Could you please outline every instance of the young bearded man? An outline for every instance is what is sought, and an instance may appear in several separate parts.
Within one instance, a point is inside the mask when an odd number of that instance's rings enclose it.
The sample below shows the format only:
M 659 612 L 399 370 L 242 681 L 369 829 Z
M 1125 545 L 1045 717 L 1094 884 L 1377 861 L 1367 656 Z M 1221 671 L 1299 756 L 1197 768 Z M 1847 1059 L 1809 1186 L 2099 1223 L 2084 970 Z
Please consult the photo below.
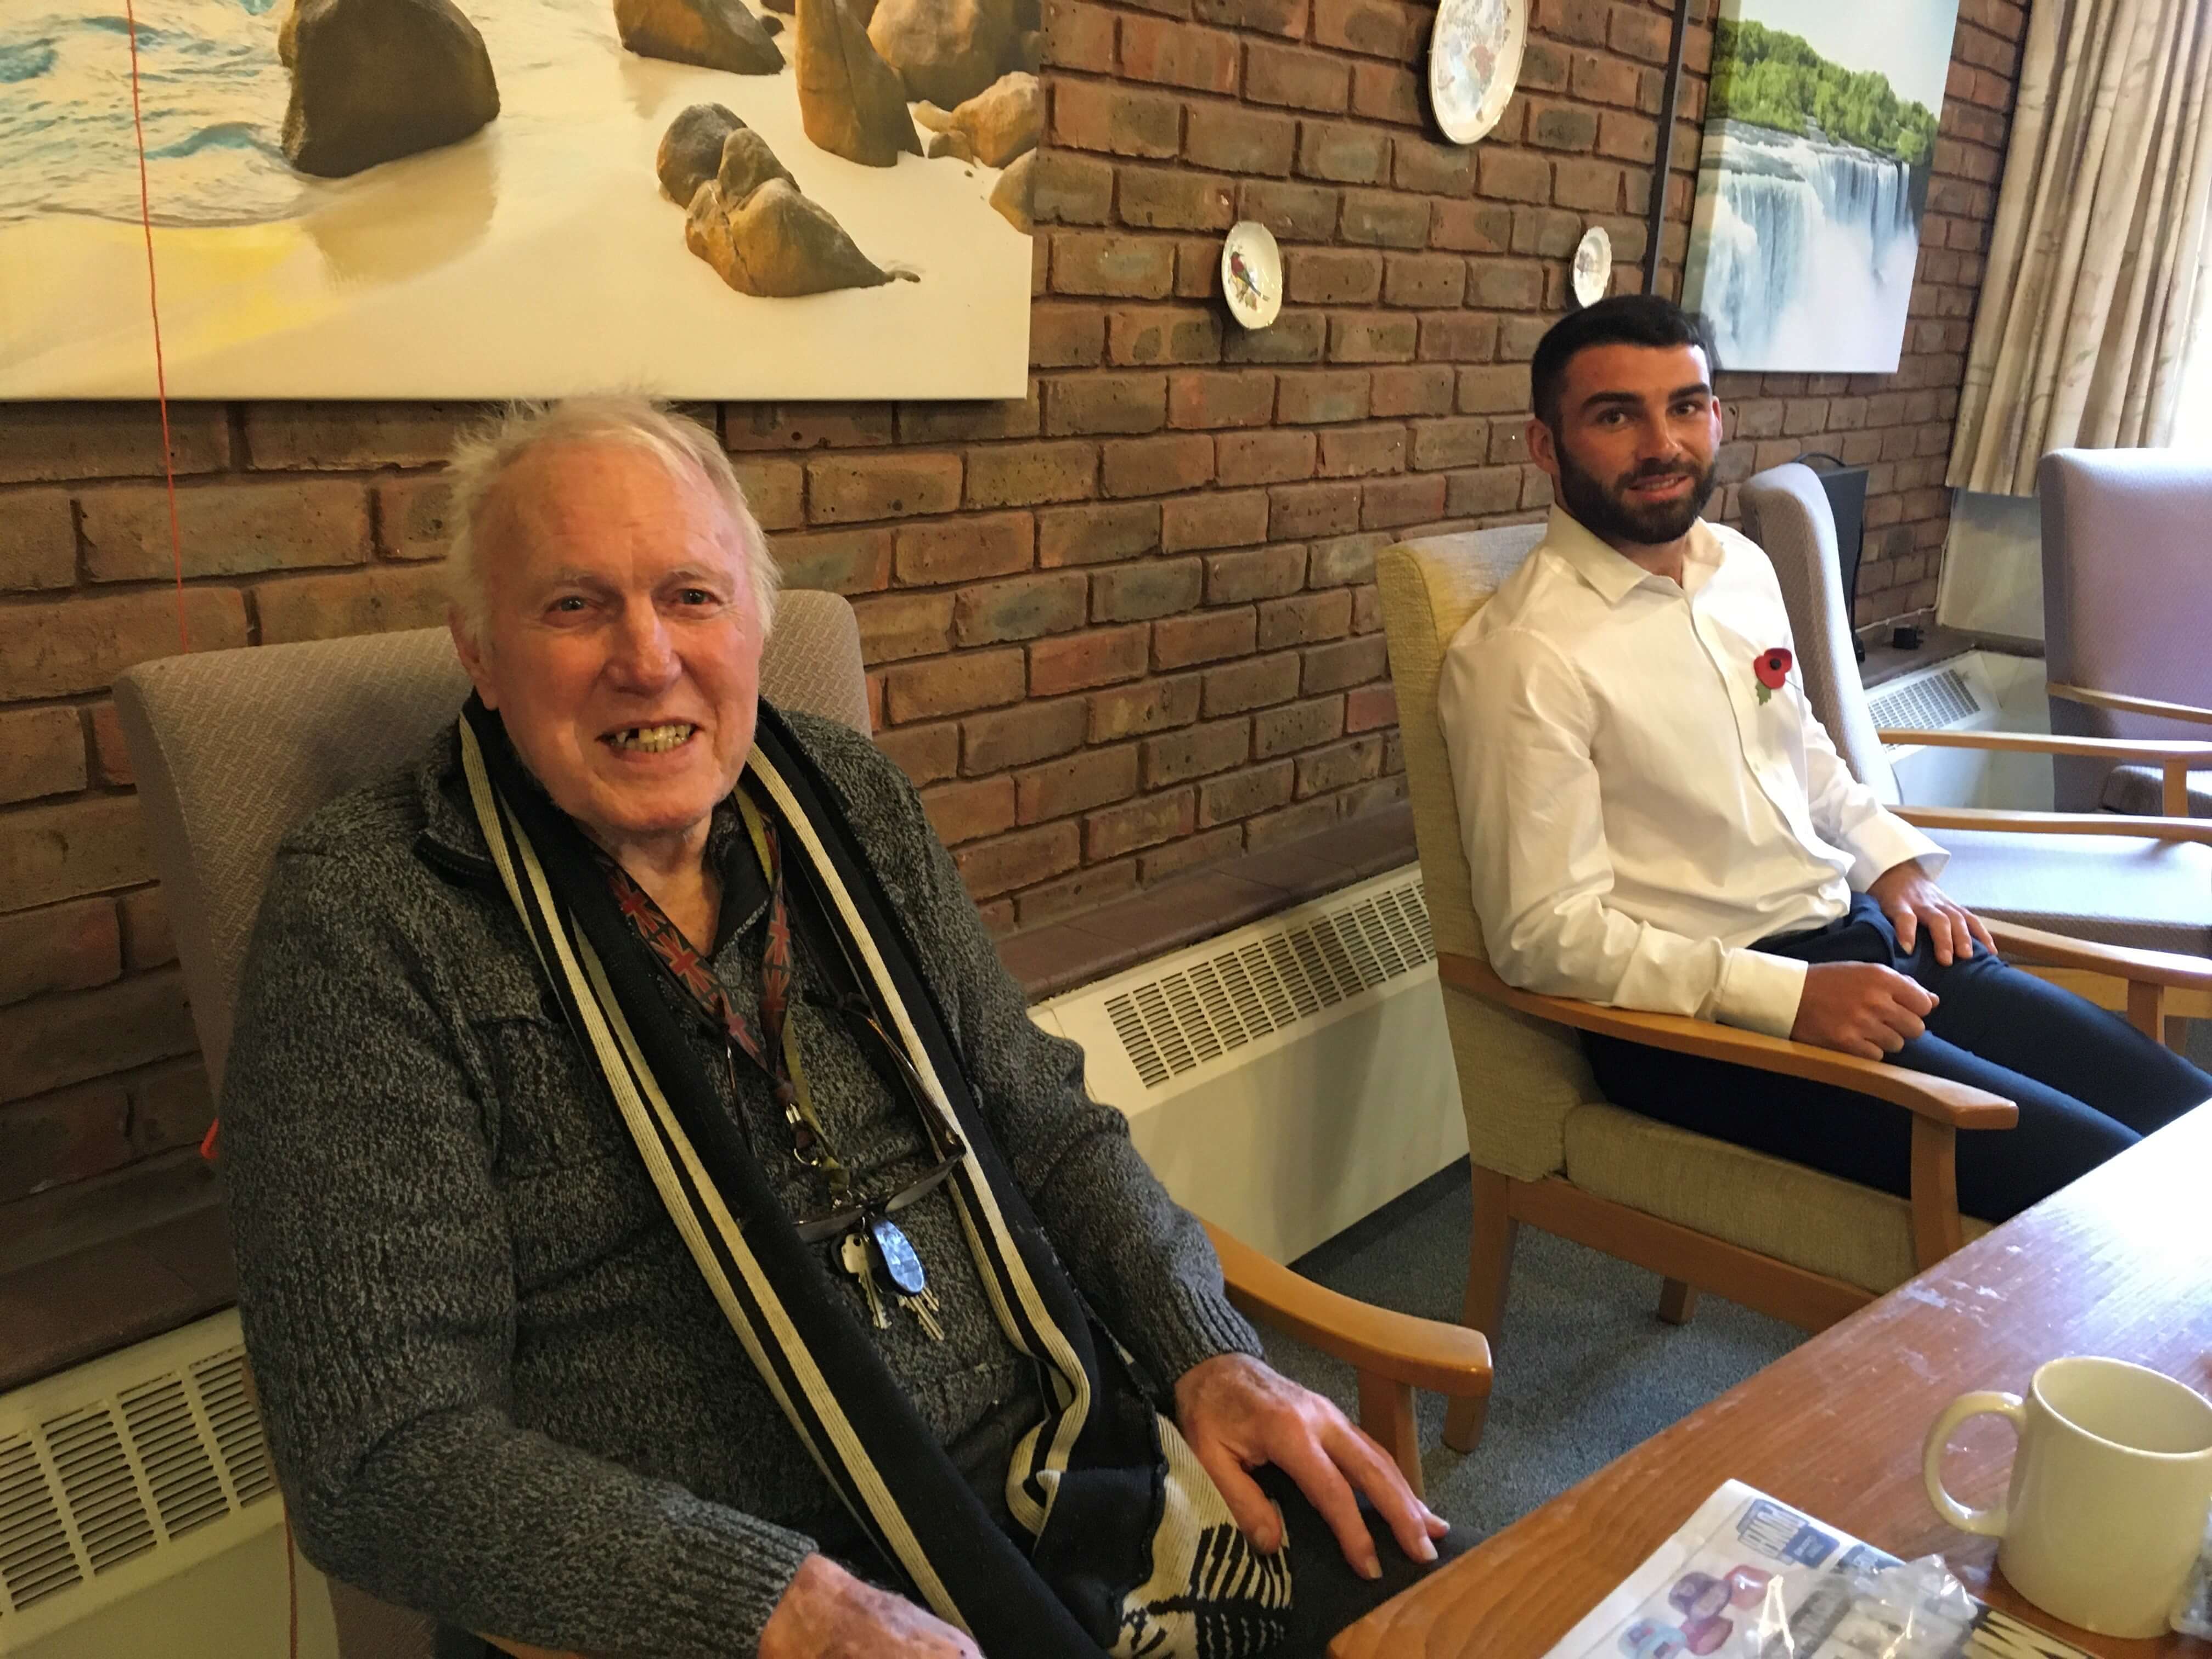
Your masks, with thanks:
M 1494 968 L 1510 983 L 1531 990 L 1719 1021 L 1963 1081 L 2018 1102 L 2017 1127 L 1960 1136 L 1958 1191 L 1967 1214 L 2003 1220 L 2212 1095 L 2212 1079 L 2104 1011 L 1998 961 L 1984 926 L 1937 886 L 1944 851 L 1891 812 L 1847 770 L 1804 696 L 1779 584 L 1760 549 L 1737 532 L 1705 521 L 1723 428 L 1707 325 L 1661 298 L 1628 295 L 1575 313 L 1551 329 L 1534 354 L 1528 450 L 1555 484 L 1547 539 L 1450 642 L 1438 687 L 1476 906 Z M 1909 1124 L 1904 1109 L 1839 1089 L 1589 1035 L 1583 1044 L 1606 1098 L 1650 1116 L 1902 1195 L 1909 1191 Z

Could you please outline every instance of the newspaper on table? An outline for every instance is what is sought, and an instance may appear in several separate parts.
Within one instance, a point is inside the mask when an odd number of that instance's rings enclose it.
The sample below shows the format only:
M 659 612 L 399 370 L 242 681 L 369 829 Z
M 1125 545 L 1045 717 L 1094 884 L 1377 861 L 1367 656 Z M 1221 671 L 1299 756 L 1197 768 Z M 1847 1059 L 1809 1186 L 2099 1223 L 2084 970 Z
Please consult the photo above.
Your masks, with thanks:
M 1971 1596 L 1936 1556 L 1907 1564 L 1733 1480 L 1715 1491 L 1696 1513 L 1546 1656 L 1546 1659 L 2091 1659 L 2081 1650 Z

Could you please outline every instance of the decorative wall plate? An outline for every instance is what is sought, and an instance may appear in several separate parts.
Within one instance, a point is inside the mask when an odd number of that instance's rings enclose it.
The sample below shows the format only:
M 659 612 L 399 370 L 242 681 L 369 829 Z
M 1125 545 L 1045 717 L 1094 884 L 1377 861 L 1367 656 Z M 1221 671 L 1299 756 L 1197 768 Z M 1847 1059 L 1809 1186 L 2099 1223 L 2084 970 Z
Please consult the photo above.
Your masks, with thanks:
M 1585 234 L 1576 249 L 1571 269 L 1571 284 L 1577 304 L 1587 308 L 1607 295 L 1613 277 L 1613 251 L 1608 232 L 1601 226 L 1591 226 Z
M 1264 224 L 1249 220 L 1238 222 L 1227 234 L 1221 258 L 1221 281 L 1231 314 L 1246 329 L 1262 329 L 1274 323 L 1281 306 L 1283 290 L 1281 256 L 1275 239 Z
M 1488 132 L 1501 118 L 1517 82 L 1526 39 L 1528 0 L 1443 0 L 1432 29 L 1428 77 L 1431 102 L 1437 123 L 1447 137 L 1455 143 L 1471 144 Z

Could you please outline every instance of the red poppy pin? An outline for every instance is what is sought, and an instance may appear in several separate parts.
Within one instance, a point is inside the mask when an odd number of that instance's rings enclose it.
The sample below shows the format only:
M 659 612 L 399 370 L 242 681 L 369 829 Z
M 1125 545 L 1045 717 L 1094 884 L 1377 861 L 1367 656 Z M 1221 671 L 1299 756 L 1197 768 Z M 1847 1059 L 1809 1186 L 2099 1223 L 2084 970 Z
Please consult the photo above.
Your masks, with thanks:
M 1792 653 L 1784 647 L 1771 647 L 1759 653 L 1754 660 L 1754 669 L 1758 683 L 1758 701 L 1762 706 L 1770 701 L 1774 692 L 1784 685 L 1794 662 Z

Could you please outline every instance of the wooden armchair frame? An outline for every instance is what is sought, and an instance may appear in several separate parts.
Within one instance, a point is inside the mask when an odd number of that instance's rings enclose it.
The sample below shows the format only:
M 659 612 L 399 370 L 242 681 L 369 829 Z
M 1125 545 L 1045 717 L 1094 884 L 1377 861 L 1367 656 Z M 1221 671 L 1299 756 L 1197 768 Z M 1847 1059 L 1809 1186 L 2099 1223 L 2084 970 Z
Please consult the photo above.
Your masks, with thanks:
M 1208 1223 L 1205 1224 L 1218 1255 L 1230 1298 L 1248 1316 L 1351 1364 L 1358 1374 L 1359 1425 L 1391 1455 L 1418 1497 L 1424 1489 L 1414 1414 L 1414 1391 L 1423 1388 L 1443 1394 L 1458 1411 L 1468 1401 L 1486 1401 L 1492 1379 L 1489 1343 L 1479 1329 L 1402 1314 L 1342 1296 L 1271 1260 Z M 585 1659 L 582 1656 L 494 1636 L 484 1638 L 515 1659 Z

